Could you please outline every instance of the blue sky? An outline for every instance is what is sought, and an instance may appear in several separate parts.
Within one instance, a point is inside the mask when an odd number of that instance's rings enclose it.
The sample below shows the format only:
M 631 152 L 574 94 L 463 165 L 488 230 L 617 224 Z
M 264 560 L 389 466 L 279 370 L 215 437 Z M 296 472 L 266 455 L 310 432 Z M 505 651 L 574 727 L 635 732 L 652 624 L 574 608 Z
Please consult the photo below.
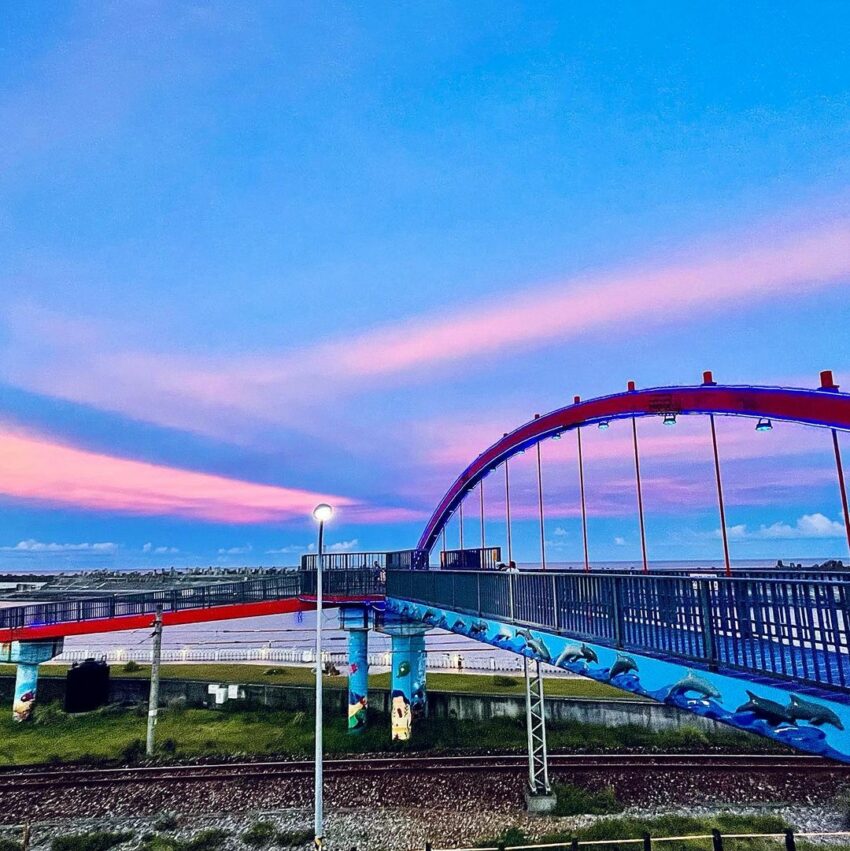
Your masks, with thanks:
M 723 381 L 815 386 L 821 368 L 849 384 L 850 255 L 848 7 L 844 4 L 594 5 L 488 3 L 358 6 L 352 4 L 34 3 L 0 9 L 0 535 L 0 564 L 6 567 L 291 563 L 313 536 L 304 508 L 325 495 L 341 506 L 330 540 L 342 549 L 411 546 L 445 488 L 474 455 L 534 413 L 625 387 L 698 382 L 704 368 Z M 749 423 L 720 423 L 736 557 L 845 555 L 829 435 L 789 426 L 755 438 Z M 651 557 L 716 558 L 720 554 L 705 422 L 684 422 L 674 437 L 643 421 Z M 600 560 L 639 557 L 627 435 L 613 429 L 587 437 L 592 552 Z M 552 502 L 547 535 L 558 559 L 579 559 L 573 446 L 545 447 L 546 486 Z M 533 470 L 519 460 L 516 475 L 517 555 L 535 558 Z M 502 511 L 492 488 L 490 540 L 499 542 Z

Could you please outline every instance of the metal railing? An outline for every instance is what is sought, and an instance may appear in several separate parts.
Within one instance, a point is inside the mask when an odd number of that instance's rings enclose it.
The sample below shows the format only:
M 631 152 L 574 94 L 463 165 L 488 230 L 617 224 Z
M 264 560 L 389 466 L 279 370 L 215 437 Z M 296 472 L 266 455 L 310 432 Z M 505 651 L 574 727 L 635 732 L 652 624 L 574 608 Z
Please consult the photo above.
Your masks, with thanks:
M 501 547 L 489 547 L 485 548 L 471 548 L 440 551 L 440 568 L 444 570 L 494 570 L 501 561 Z
M 297 597 L 302 593 L 302 576 L 297 570 L 272 576 L 201 586 L 191 586 L 174 589 L 125 594 L 103 595 L 91 598 L 38 603 L 0 609 L 0 628 L 11 629 L 147 614 L 153 614 L 159 605 L 167 612 L 274 600 Z
M 847 690 L 850 685 L 850 582 L 630 574 L 531 572 L 516 574 L 479 571 L 389 571 L 387 581 L 387 596 L 543 629 L 616 648 L 672 656 L 717 667 L 764 674 Z
M 386 570 L 393 569 L 411 569 L 416 570 L 428 568 L 428 552 L 421 550 L 414 549 L 397 551 L 328 553 L 323 553 L 323 571 L 378 569 Z M 302 554 L 300 568 L 304 571 L 316 571 L 317 554 Z
M 482 844 L 436 848 L 428 841 L 425 845 L 425 851 L 534 851 L 534 849 L 548 849 L 548 851 L 578 851 L 582 848 L 600 849 L 609 846 L 616 850 L 620 845 L 631 846 L 639 846 L 642 851 L 652 851 L 653 844 L 676 843 L 681 847 L 686 843 L 705 843 L 706 851 L 724 851 L 726 839 L 733 841 L 736 845 L 742 841 L 765 840 L 774 840 L 787 851 L 797 851 L 797 839 L 835 840 L 841 838 L 850 838 L 850 831 L 832 831 L 798 832 L 788 829 L 781 833 L 734 833 L 722 834 L 717 828 L 709 834 L 691 834 L 679 836 L 652 836 L 645 832 L 641 837 L 596 839 L 569 839 L 559 842 L 551 842 L 508 845 L 503 842 L 490 846 Z M 823 848 L 830 848 L 829 844 L 824 843 Z
M 383 596 L 385 587 L 386 571 L 381 568 L 368 568 L 366 569 L 345 569 L 323 570 L 323 597 L 366 597 Z M 305 570 L 300 572 L 301 584 L 301 594 L 305 596 L 314 596 L 316 592 L 316 570 Z

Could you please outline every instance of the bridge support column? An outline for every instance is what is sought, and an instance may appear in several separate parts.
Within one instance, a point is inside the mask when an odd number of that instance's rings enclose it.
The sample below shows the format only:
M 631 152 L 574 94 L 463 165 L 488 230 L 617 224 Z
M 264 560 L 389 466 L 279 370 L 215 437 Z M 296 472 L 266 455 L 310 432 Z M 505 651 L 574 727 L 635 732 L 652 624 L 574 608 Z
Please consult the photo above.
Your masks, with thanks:
M 427 712 L 425 632 L 430 628 L 387 613 L 380 624 L 380 631 L 391 636 L 391 703 L 392 739 L 402 741 L 409 740 L 416 721 L 426 716 Z
M 13 719 L 17 722 L 24 722 L 31 718 L 35 706 L 38 677 L 38 666 L 62 652 L 63 639 L 41 641 L 14 641 L 8 644 L 0 645 L 0 661 L 17 664 L 13 708 Z
M 359 733 L 366 727 L 368 707 L 368 649 L 369 613 L 365 607 L 343 607 L 340 611 L 340 624 L 348 633 L 348 729 L 350 733 Z
M 524 658 L 524 665 L 526 692 L 526 712 L 529 766 L 529 788 L 526 794 L 526 803 L 528 811 L 535 814 L 545 814 L 553 811 L 556 803 L 556 796 L 552 793 L 548 776 L 548 759 L 546 739 L 543 680 L 539 662 Z

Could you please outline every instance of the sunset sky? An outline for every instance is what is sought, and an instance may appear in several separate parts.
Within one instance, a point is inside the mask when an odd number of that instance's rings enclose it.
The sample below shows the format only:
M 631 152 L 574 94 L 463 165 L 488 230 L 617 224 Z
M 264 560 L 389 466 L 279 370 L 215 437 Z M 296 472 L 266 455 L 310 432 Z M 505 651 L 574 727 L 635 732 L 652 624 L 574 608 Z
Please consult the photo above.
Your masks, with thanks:
M 476 454 L 537 412 L 637 385 L 698 383 L 705 368 L 722 382 L 816 387 L 823 368 L 850 391 L 850 6 L 844 3 L 588 4 L 487 2 L 407 4 L 148 2 L 3 4 L 0 15 L 0 568 L 293 564 L 314 538 L 309 509 L 322 498 L 338 508 L 328 539 L 335 550 L 411 547 L 446 488 Z M 786 424 L 758 434 L 749 420 L 718 420 L 733 558 L 847 557 L 830 433 Z M 721 558 L 708 423 L 684 417 L 673 430 L 654 419 L 639 422 L 651 559 Z M 591 558 L 607 561 L 640 558 L 630 426 L 585 432 Z M 570 436 L 543 448 L 550 560 L 581 558 L 575 440 Z M 516 557 L 529 562 L 538 556 L 533 452 L 513 461 Z M 489 542 L 504 543 L 504 503 L 495 484 L 488 492 Z M 467 512 L 469 539 L 478 537 L 477 499 Z

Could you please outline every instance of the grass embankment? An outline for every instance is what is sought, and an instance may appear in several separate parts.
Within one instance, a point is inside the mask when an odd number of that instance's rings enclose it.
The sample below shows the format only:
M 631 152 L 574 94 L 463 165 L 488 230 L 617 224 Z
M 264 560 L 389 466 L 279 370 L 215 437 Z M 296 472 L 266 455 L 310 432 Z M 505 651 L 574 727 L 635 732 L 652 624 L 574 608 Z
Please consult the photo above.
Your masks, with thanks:
M 252 709 L 192 709 L 173 707 L 162 710 L 157 727 L 157 750 L 162 759 L 256 757 L 286 757 L 309 758 L 313 751 L 313 719 L 309 713 Z M 143 757 L 146 716 L 145 706 L 132 709 L 109 707 L 82 715 L 66 715 L 57 704 L 37 706 L 34 721 L 17 725 L 5 713 L 0 715 L 0 765 L 52 762 L 132 762 Z M 461 721 L 454 719 L 425 719 L 417 725 L 414 739 L 408 743 L 390 742 L 388 717 L 376 712 L 371 714 L 369 727 L 357 736 L 348 735 L 345 717 L 327 718 L 325 729 L 325 750 L 329 755 L 405 751 L 480 751 L 484 749 L 523 749 L 526 745 L 525 719 L 496 718 L 485 721 Z M 721 748 L 734 750 L 775 749 L 770 743 L 732 731 L 709 735 L 694 728 L 657 732 L 634 726 L 612 728 L 574 722 L 548 724 L 547 735 L 551 750 L 598 751 L 639 749 L 644 750 L 692 752 Z
M 223 683 L 312 686 L 314 682 L 313 668 L 293 666 L 266 666 L 254 664 L 224 663 L 187 664 L 162 664 L 161 677 L 165 679 L 192 680 Z M 510 695 L 524 695 L 524 680 L 519 676 L 436 673 L 429 672 L 427 678 L 429 690 L 459 693 Z M 548 696 L 600 699 L 635 698 L 626 692 L 586 678 L 567 678 L 554 677 L 546 679 L 545 690 Z M 148 679 L 150 675 L 149 665 L 140 665 L 128 671 L 125 666 L 113 664 L 111 668 L 112 676 Z M 369 676 L 370 688 L 389 688 L 391 674 L 387 672 Z M 45 664 L 41 668 L 41 676 L 64 676 L 69 666 Z M 347 676 L 325 677 L 325 686 L 331 688 L 347 688 Z M 14 676 L 14 665 L 0 665 L 0 674 Z

